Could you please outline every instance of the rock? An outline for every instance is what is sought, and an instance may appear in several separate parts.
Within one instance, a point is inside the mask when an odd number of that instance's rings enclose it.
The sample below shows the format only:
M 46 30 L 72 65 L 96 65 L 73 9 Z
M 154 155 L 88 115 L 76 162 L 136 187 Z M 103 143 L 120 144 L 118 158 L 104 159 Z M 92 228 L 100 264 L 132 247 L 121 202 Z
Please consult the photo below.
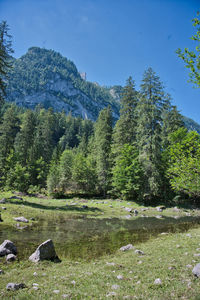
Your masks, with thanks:
M 2 210 L 6 210 L 8 208 L 4 207 L 1 207 Z
M 4 271 L 0 269 L 0 274 L 1 276 L 4 272 Z
M 200 255 L 200 253 L 195 253 L 194 255 L 195 257 L 199 257 Z
M 115 284 L 110 287 L 115 290 L 116 290 L 120 288 L 120 286 Z
M 136 210 L 133 211 L 135 216 L 138 215 L 139 211 L 138 213 L 138 210 L 134 209 Z
M 38 275 L 37 272 L 34 272 L 33 275 L 36 276 Z
M 118 295 L 114 292 L 109 292 L 106 296 L 106 297 L 110 297 L 114 296 L 114 297 Z
M 193 268 L 192 272 L 196 277 L 200 277 L 200 263 L 199 263 Z
M 117 279 L 122 280 L 123 278 L 123 276 L 121 275 L 117 275 Z
M 140 250 L 136 249 L 135 252 L 136 253 L 142 255 L 144 255 L 144 252 Z
M 150 209 L 149 208 L 141 208 L 141 211 L 145 211 Z
M 0 213 L 0 222 L 4 222 L 3 221 Z
M 163 284 L 162 283 L 161 279 L 160 278 L 156 278 L 158 279 L 155 279 L 154 284 L 159 285 Z
M 17 253 L 17 249 L 15 245 L 14 245 L 12 241 L 8 240 L 5 240 L 0 246 L 0 256 L 4 256 L 9 254 L 13 254 L 16 255 Z
M 158 212 L 162 212 L 164 210 L 160 207 L 156 207 L 156 209 Z
M 12 196 L 8 199 L 10 199 L 23 200 L 23 198 L 16 196 Z
M 31 221 L 35 221 L 35 218 L 31 217 L 30 219 Z
M 6 261 L 9 262 L 15 261 L 16 260 L 16 256 L 13 254 L 8 254 L 6 257 Z
M 10 290 L 15 291 L 21 289 L 26 288 L 26 285 L 23 283 L 8 283 L 6 287 L 7 290 Z
M 6 198 L 2 198 L 0 201 L 0 204 L 5 204 L 7 199 Z
M 20 222 L 28 223 L 29 222 L 26 218 L 22 216 L 22 217 L 13 218 L 15 221 Z
M 60 290 L 53 290 L 53 293 L 58 294 L 60 293 Z
M 188 268 L 192 268 L 192 265 L 189 264 L 185 266 Z
M 157 219 L 161 219 L 163 217 L 161 215 L 157 215 L 155 216 Z
M 115 266 L 115 263 L 113 262 L 109 263 L 111 262 L 106 262 L 106 265 L 111 266 Z
M 56 262 L 60 261 L 55 251 L 54 245 L 52 240 L 49 239 L 41 244 L 36 250 L 29 258 L 30 261 L 34 262 L 38 262 L 42 260 L 51 260 Z
M 87 205 L 83 205 L 82 208 L 84 209 L 88 209 L 88 206 Z
M 29 226 L 20 226 L 19 222 L 18 224 L 17 222 L 16 227 L 17 229 L 22 230 L 28 227 Z
M 125 219 L 129 219 L 133 217 L 131 215 L 127 215 L 126 214 Z
M 132 208 L 125 207 L 125 210 L 129 212 L 132 212 Z
M 127 244 L 129 245 L 124 246 L 119 249 L 121 251 L 127 251 L 135 248 L 134 247 L 132 244 Z

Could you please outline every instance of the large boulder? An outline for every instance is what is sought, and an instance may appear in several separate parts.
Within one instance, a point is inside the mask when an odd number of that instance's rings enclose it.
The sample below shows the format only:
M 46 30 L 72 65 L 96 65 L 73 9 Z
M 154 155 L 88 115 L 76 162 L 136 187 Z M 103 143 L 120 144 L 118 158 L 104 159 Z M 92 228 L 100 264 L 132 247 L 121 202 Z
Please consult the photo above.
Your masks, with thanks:
M 60 261 L 55 251 L 54 245 L 52 240 L 50 239 L 41 244 L 36 250 L 29 258 L 30 261 L 34 262 L 38 262 L 42 260 L 49 260 L 56 261 L 56 262 Z
M 17 249 L 13 242 L 9 240 L 5 240 L 0 246 L 0 256 L 5 256 L 9 254 L 13 254 L 16 255 L 17 253 Z

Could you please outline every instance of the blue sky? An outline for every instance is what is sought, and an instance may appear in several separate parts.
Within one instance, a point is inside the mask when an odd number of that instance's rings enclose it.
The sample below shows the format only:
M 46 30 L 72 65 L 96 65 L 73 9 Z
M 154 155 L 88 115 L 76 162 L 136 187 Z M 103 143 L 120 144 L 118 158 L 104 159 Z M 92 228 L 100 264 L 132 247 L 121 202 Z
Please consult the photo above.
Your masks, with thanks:
M 196 16 L 196 12 L 200 9 L 200 2 L 193 0 L 0 0 L 0 20 L 7 20 L 13 39 L 14 56 L 17 58 L 26 53 L 27 49 L 33 46 L 45 47 L 59 52 L 74 62 L 79 70 L 86 72 L 88 81 L 95 81 L 102 85 L 125 85 L 126 79 L 131 75 L 135 81 L 138 89 L 144 72 L 148 67 L 152 67 L 160 77 L 166 87 L 166 91 L 172 95 L 174 104 L 185 115 L 200 123 L 200 89 L 194 89 L 188 81 L 188 72 L 183 63 L 177 56 L 175 52 L 177 48 L 194 48 L 194 42 L 189 39 L 194 33 L 191 20 Z

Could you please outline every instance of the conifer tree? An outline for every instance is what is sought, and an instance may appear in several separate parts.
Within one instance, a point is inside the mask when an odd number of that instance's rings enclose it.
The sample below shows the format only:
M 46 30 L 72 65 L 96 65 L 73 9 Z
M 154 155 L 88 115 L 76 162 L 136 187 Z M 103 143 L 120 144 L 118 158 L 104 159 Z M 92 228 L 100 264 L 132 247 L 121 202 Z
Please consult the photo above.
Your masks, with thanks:
M 114 128 L 113 135 L 113 140 L 112 151 L 115 157 L 116 155 L 117 157 L 117 153 L 124 144 L 130 144 L 135 140 L 136 134 L 136 108 L 138 101 L 138 94 L 135 89 L 135 85 L 133 79 L 132 81 L 132 77 L 128 77 L 127 83 L 123 90 L 121 101 L 120 117 L 116 124 Z
M 0 105 L 2 105 L 3 104 L 6 91 L 6 87 L 5 80 L 7 74 L 7 70 L 11 67 L 11 63 L 10 54 L 13 53 L 12 45 L 11 40 L 11 36 L 9 33 L 9 28 L 5 20 L 0 23 Z
M 96 164 L 96 169 L 98 180 L 99 185 L 99 189 L 104 195 L 105 196 L 109 187 L 110 183 L 110 154 L 111 150 L 112 128 L 112 117 L 111 108 L 107 107 L 100 112 L 98 119 L 95 125 L 94 140 L 94 153 Z
M 144 179 L 143 189 L 142 193 L 148 198 L 152 199 L 151 198 L 159 195 L 159 190 L 161 181 L 160 174 L 161 152 L 161 133 L 162 113 L 165 102 L 164 92 L 162 84 L 159 78 L 150 67 L 144 74 L 141 86 L 141 95 L 139 103 L 137 109 L 137 113 L 140 117 L 137 124 L 137 143 L 139 151 L 139 158 L 142 166 Z

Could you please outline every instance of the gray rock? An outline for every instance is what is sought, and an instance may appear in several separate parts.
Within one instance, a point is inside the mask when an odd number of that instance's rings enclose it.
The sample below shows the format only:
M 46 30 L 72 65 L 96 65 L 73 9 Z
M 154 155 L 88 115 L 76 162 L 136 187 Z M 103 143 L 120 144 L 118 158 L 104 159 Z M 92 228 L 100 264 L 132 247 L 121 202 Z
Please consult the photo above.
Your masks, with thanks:
M 9 262 L 15 261 L 16 260 L 16 256 L 13 254 L 8 254 L 6 257 L 6 261 Z
M 115 284 L 110 287 L 115 290 L 116 290 L 120 288 L 120 286 L 116 284 Z
M 28 227 L 29 226 L 20 226 L 19 222 L 18 224 L 17 222 L 16 227 L 17 229 L 22 230 Z
M 55 251 L 54 245 L 52 240 L 49 239 L 41 244 L 36 250 L 29 258 L 30 261 L 34 262 L 38 262 L 42 260 L 47 260 L 58 261 L 56 262 L 60 261 Z
M 132 208 L 125 207 L 125 210 L 129 212 L 132 212 Z
M 12 196 L 8 199 L 10 199 L 23 200 L 23 198 L 16 196 Z
M 144 255 L 144 252 L 138 249 L 136 249 L 135 252 L 136 253 L 140 255 Z
M 6 198 L 3 198 L 0 200 L 0 204 L 5 204 L 6 202 Z
M 134 247 L 132 244 L 129 244 L 120 248 L 120 251 L 127 251 L 135 248 Z
M 157 215 L 155 216 L 157 219 L 161 219 L 163 217 L 161 215 Z
M 158 207 L 155 209 L 159 212 L 162 212 L 164 210 L 160 207 Z
M 2 210 L 6 210 L 8 208 L 4 207 L 1 207 Z
M 134 209 L 136 210 L 133 211 L 135 216 L 138 215 L 139 211 L 138 213 L 138 210 Z
M 14 218 L 15 221 L 19 222 L 28 223 L 29 222 L 25 217 L 21 216 L 21 217 Z
M 26 288 L 26 285 L 23 283 L 8 283 L 6 287 L 7 290 L 10 290 L 15 291 L 21 289 Z
M 159 285 L 163 284 L 162 283 L 161 279 L 160 278 L 156 278 L 158 279 L 155 279 L 154 284 Z
M 0 256 L 4 256 L 9 254 L 13 254 L 16 255 L 17 253 L 17 249 L 15 245 L 14 245 L 12 241 L 8 240 L 5 240 L 0 246 Z
M 199 263 L 193 268 L 192 272 L 196 277 L 200 277 L 200 263 Z

